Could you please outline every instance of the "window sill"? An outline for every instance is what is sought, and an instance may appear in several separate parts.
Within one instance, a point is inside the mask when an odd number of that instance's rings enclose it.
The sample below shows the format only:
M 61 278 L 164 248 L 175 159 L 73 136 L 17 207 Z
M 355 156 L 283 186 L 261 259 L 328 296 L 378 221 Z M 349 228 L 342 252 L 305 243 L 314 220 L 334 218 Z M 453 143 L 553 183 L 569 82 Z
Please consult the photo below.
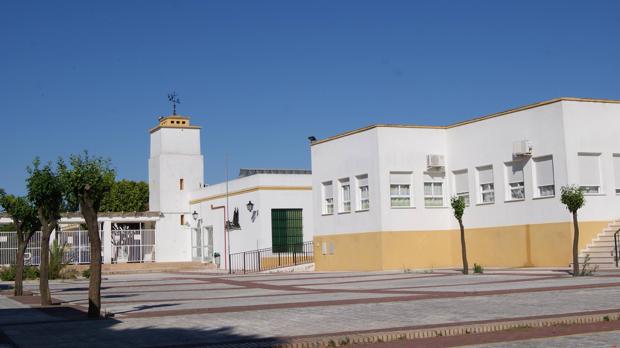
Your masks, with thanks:
M 584 196 L 606 196 L 606 194 L 604 193 L 584 193 Z
M 505 200 L 504 203 L 520 202 L 522 202 L 526 200 L 524 199 L 511 199 L 509 200 Z
M 338 212 L 338 215 L 349 214 L 352 212 L 350 211 L 341 211 L 343 212 Z
M 448 206 L 425 206 L 425 209 L 444 209 L 449 208 Z
M 549 196 L 541 196 L 531 198 L 534 200 L 541 200 L 546 199 L 555 198 L 555 195 L 551 195 Z
M 356 214 L 358 212 L 367 212 L 370 210 L 368 209 L 361 209 L 359 210 L 355 210 Z
M 476 207 L 477 206 L 492 205 L 496 203 L 494 202 L 483 202 L 479 203 L 476 203 Z
M 335 215 L 333 213 L 324 213 L 320 216 L 328 216 Z
M 397 207 L 392 206 L 389 208 L 394 209 L 414 209 L 417 207 L 413 206 L 395 206 Z

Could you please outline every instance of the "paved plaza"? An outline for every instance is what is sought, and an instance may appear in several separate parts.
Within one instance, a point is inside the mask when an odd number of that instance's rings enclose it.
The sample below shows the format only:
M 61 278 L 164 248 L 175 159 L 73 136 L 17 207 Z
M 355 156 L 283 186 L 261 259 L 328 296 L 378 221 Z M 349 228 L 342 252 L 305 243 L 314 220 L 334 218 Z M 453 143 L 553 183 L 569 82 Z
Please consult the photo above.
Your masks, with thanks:
M 26 288 L 36 295 L 19 298 L 0 296 L 0 339 L 6 344 L 27 347 L 53 347 L 88 346 L 92 347 L 193 346 L 210 346 L 224 344 L 240 345 L 245 342 L 262 342 L 266 345 L 337 335 L 341 336 L 459 325 L 603 313 L 620 313 L 620 272 L 601 273 L 593 277 L 572 278 L 564 272 L 547 270 L 487 270 L 485 274 L 465 276 L 450 270 L 436 270 L 431 272 L 283 273 L 232 276 L 198 271 L 112 275 L 105 277 L 102 286 L 103 311 L 111 318 L 100 320 L 86 320 L 84 311 L 87 307 L 88 280 L 52 281 L 52 297 L 61 304 L 47 308 L 37 308 L 37 282 L 28 282 Z M 593 342 L 618 343 L 619 322 L 613 316 L 605 331 L 585 337 Z M 472 345 L 471 340 L 439 338 L 422 340 L 431 346 Z M 512 335 L 505 340 L 513 341 L 510 346 L 535 346 L 542 341 L 519 340 L 538 337 Z M 560 346 L 580 346 L 579 336 L 558 338 Z M 480 343 L 500 344 L 481 335 Z

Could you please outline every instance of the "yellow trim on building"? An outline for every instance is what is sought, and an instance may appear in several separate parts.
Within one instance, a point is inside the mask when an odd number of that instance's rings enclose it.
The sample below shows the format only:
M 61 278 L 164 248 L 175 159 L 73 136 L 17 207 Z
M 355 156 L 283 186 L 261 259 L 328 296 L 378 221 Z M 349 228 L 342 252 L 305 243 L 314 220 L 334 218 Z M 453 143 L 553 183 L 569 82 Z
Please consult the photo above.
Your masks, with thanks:
M 195 129 L 199 129 L 202 127 L 196 126 L 191 126 L 189 117 L 177 115 L 173 115 L 165 117 L 159 117 L 159 124 L 155 127 L 149 130 L 150 134 L 157 130 L 163 128 L 172 128 Z
M 322 235 L 314 236 L 314 244 L 315 266 L 317 271 L 360 271 L 383 270 L 424 269 L 451 267 L 462 267 L 459 230 L 419 231 L 392 231 Z M 465 229 L 469 266 L 477 263 L 487 267 L 567 267 L 572 260 L 572 222 L 536 224 Z M 582 249 L 608 225 L 608 221 L 580 222 L 580 233 L 579 248 Z M 322 255 L 324 241 L 328 255 Z M 330 254 L 332 243 L 334 253 Z
M 304 190 L 312 190 L 312 186 L 257 186 L 241 190 L 233 191 L 228 193 L 229 197 L 257 191 L 262 190 L 276 190 L 280 191 L 285 190 L 295 191 Z M 223 194 L 214 195 L 202 198 L 191 200 L 189 204 L 195 204 L 207 201 L 219 199 L 226 197 L 226 193 L 221 193 Z
M 343 133 L 323 139 L 312 142 L 311 145 L 312 146 L 327 142 L 377 128 L 383 127 L 388 128 L 408 128 L 431 129 L 448 129 L 473 123 L 509 114 L 547 105 L 563 101 L 589 102 L 606 103 L 620 104 L 620 100 L 599 99 L 585 98 L 562 97 L 531 104 L 483 116 L 478 117 L 444 126 L 409 125 L 391 124 L 380 124 L 372 125 Z

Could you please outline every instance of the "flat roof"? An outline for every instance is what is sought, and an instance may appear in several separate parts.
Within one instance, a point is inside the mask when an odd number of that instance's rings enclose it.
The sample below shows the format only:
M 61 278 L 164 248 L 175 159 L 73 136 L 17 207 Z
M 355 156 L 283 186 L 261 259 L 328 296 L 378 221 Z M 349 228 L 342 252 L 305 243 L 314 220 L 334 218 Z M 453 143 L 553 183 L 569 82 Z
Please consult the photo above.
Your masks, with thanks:
M 245 168 L 241 168 L 239 172 L 239 178 L 245 177 L 258 174 L 289 174 L 287 175 L 294 174 L 312 174 L 311 170 L 305 169 L 276 169 L 278 168 L 269 169 Z
M 526 105 L 487 115 L 477 117 L 467 120 L 458 122 L 444 126 L 413 125 L 397 124 L 377 124 L 368 126 L 338 134 L 330 137 L 312 142 L 311 146 L 317 145 L 323 143 L 370 130 L 376 128 L 382 127 L 399 128 L 410 128 L 433 129 L 448 129 L 501 116 L 551 104 L 563 101 L 590 102 L 620 104 L 620 100 L 585 98 L 562 97 Z

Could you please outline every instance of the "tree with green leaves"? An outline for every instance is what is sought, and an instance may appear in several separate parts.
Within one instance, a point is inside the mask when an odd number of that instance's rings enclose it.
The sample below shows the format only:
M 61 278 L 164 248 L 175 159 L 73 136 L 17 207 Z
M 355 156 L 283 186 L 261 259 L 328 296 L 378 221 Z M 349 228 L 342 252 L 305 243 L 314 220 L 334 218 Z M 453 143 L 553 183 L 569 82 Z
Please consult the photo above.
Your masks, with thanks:
M 148 211 L 149 191 L 149 187 L 146 182 L 140 181 L 121 180 L 114 182 L 110 191 L 105 195 L 101 203 L 100 212 L 139 212 Z
M 12 223 L 8 223 L 10 224 L 6 224 L 0 225 L 0 232 L 14 232 L 15 230 L 15 225 Z
M 453 211 L 454 216 L 457 220 L 459 224 L 460 230 L 460 236 L 462 257 L 463 269 L 463 274 L 469 274 L 468 266 L 466 244 L 464 227 L 462 219 L 466 205 L 464 197 L 451 197 L 451 204 Z
M 115 172 L 110 166 L 110 161 L 97 157 L 91 157 L 85 151 L 82 155 L 70 155 L 68 166 L 63 160 L 59 161 L 58 168 L 66 193 L 66 197 L 70 200 L 74 200 L 79 204 L 79 208 L 87 226 L 90 243 L 91 256 L 90 261 L 89 296 L 89 305 L 88 316 L 92 318 L 100 318 L 101 304 L 101 242 L 99 233 L 98 214 L 103 198 L 110 190 L 115 180 Z
M 572 251 L 573 261 L 573 276 L 578 276 L 579 274 L 578 246 L 579 240 L 578 210 L 582 208 L 585 204 L 584 194 L 582 188 L 572 185 L 570 186 L 565 186 L 561 187 L 561 202 L 566 205 L 567 209 L 572 213 L 574 230 Z
M 31 203 L 26 197 L 17 196 L 6 194 L 5 191 L 0 189 L 0 205 L 13 221 L 15 228 L 18 245 L 16 255 L 16 271 L 14 289 L 14 296 L 23 296 L 24 257 L 29 242 L 39 228 L 39 224 L 35 207 Z
M 39 159 L 38 158 L 33 161 L 33 165 L 27 169 L 29 174 L 27 180 L 28 198 L 34 205 L 37 210 L 37 214 L 41 227 L 41 243 L 40 282 L 41 306 L 51 305 L 51 295 L 49 285 L 50 245 L 50 237 L 52 232 L 57 228 L 61 210 L 63 206 L 63 186 L 59 176 L 53 169 L 50 162 L 41 168 Z

